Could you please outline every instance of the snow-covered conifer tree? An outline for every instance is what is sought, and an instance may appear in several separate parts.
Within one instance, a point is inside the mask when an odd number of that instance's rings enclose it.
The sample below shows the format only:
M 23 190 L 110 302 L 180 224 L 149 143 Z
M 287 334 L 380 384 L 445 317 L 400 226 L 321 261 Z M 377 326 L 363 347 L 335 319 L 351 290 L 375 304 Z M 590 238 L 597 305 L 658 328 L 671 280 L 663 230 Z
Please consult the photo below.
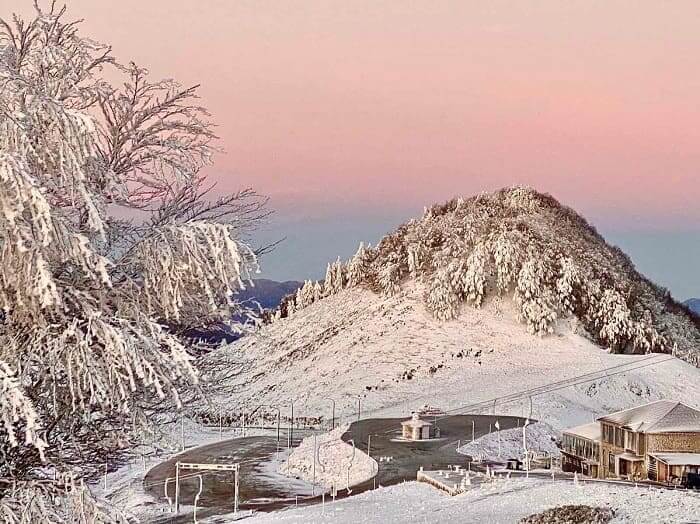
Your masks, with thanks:
M 296 309 L 303 309 L 307 305 L 305 302 L 305 297 L 302 292 L 302 288 L 298 288 L 295 295 L 295 301 Z
M 368 256 L 367 249 L 362 241 L 361 242 L 355 255 L 352 257 L 347 266 L 347 287 L 354 287 L 360 284 L 365 277 L 368 267 Z
M 313 282 L 310 280 L 306 280 L 303 287 L 301 289 L 301 301 L 302 307 L 307 307 L 315 301 L 314 286 Z
M 334 293 L 336 288 L 335 283 L 336 273 L 334 265 L 328 262 L 327 267 L 326 275 L 325 277 L 323 287 L 324 296 L 329 296 Z
M 343 289 L 345 285 L 346 281 L 346 271 L 343 263 L 338 256 L 338 258 L 334 264 L 334 270 L 333 287 L 334 293 L 337 293 Z
M 323 289 L 319 281 L 316 281 L 313 286 L 313 298 L 314 302 L 318 301 L 319 300 L 323 297 Z

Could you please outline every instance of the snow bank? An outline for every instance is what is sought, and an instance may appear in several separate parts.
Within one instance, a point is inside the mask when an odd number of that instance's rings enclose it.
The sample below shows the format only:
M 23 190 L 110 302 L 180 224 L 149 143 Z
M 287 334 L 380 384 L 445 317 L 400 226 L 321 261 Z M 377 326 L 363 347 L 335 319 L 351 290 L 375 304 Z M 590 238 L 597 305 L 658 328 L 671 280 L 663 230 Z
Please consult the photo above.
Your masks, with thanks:
M 460 453 L 468 455 L 477 460 L 495 460 L 522 457 L 523 453 L 523 428 L 521 427 L 487 434 L 459 448 Z M 527 447 L 528 451 L 546 452 L 556 456 L 560 454 L 555 442 L 557 437 L 556 431 L 545 423 L 535 423 L 527 426 L 525 432 Z M 499 433 L 500 435 L 500 456 L 499 453 Z
M 298 447 L 293 450 L 288 459 L 281 469 L 284 474 L 296 477 L 326 488 L 336 487 L 341 488 L 349 487 L 371 479 L 376 473 L 378 469 L 376 461 L 360 450 L 342 441 L 341 436 L 348 430 L 346 425 L 324 434 L 305 438 Z M 315 477 L 314 476 L 314 460 L 316 456 Z
M 319 505 L 254 516 L 247 521 L 253 524 L 312 522 L 316 523 L 353 524 L 396 522 L 442 523 L 451 522 L 488 524 L 493 523 L 515 523 L 526 516 L 555 507 L 570 504 L 582 504 L 613 508 L 616 514 L 611 523 L 629 523 L 652 522 L 656 524 L 697 521 L 700 504 L 700 494 L 684 491 L 638 488 L 591 482 L 575 484 L 569 481 L 532 479 L 512 479 L 489 483 L 458 496 L 450 497 L 426 484 L 413 482 L 377 489 L 331 503 L 326 502 L 325 509 Z

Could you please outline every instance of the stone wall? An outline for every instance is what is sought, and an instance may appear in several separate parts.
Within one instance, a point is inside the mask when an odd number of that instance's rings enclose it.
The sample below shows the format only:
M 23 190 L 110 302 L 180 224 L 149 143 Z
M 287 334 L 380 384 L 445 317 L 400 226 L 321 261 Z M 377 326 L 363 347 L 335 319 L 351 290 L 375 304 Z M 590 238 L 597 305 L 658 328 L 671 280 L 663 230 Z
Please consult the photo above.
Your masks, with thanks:
M 700 453 L 700 433 L 668 433 L 664 434 L 650 434 L 646 435 L 646 453 L 661 452 L 661 451 L 674 452 L 691 452 Z

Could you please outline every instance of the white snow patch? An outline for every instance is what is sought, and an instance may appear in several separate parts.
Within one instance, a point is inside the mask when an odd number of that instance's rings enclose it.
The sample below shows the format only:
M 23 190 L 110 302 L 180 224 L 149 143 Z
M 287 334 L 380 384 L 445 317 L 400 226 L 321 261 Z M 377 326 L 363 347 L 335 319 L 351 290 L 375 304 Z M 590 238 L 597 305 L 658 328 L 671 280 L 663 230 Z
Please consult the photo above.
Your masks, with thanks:
M 452 522 L 469 523 L 515 523 L 527 516 L 554 507 L 570 504 L 585 504 L 595 506 L 609 506 L 617 512 L 613 522 L 630 524 L 643 522 L 672 523 L 696 521 L 700 510 L 700 493 L 659 489 L 638 488 L 601 483 L 587 482 L 556 481 L 532 479 L 500 479 L 452 498 L 426 484 L 412 482 L 378 489 L 332 503 L 288 510 L 266 514 L 259 514 L 249 519 L 250 524 L 320 522 L 331 522 L 335 524 L 351 524 L 401 522 L 440 523 Z

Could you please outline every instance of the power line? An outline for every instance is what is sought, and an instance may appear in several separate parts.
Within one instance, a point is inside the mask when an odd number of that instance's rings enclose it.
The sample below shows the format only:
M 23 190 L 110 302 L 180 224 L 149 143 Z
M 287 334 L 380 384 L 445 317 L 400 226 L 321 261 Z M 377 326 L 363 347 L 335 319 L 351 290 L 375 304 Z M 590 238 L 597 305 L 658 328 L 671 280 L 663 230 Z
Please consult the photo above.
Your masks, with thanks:
M 452 413 L 466 410 L 467 409 L 481 409 L 489 407 L 493 402 L 508 403 L 527 397 L 536 396 L 556 391 L 577 385 L 625 373 L 646 367 L 663 363 L 672 360 L 676 360 L 676 357 L 670 357 L 659 360 L 655 356 L 645 358 L 633 363 L 623 364 L 615 366 L 594 372 L 547 384 L 512 394 L 492 398 L 488 400 L 451 409 L 445 413 Z M 449 415 L 445 415 L 436 419 L 437 421 Z M 610 373 L 608 371 L 617 369 L 617 371 Z M 646 362 L 653 359 L 657 359 L 652 362 Z M 618 369 L 624 367 L 628 369 Z
M 592 372 L 549 383 L 511 394 L 494 397 L 477 403 L 460 406 L 446 411 L 445 415 L 435 418 L 435 422 L 457 413 L 472 410 L 480 411 L 489 407 L 495 403 L 507 404 L 521 399 L 553 392 L 570 387 L 625 373 L 631 371 L 677 359 L 671 356 L 658 360 L 662 354 L 656 354 L 632 362 L 620 364 Z M 384 434 L 394 433 L 394 429 L 384 432 Z M 430 395 L 424 395 L 424 399 Z

